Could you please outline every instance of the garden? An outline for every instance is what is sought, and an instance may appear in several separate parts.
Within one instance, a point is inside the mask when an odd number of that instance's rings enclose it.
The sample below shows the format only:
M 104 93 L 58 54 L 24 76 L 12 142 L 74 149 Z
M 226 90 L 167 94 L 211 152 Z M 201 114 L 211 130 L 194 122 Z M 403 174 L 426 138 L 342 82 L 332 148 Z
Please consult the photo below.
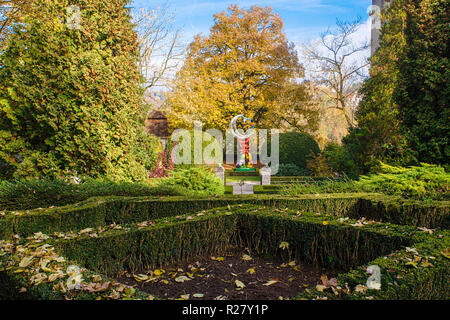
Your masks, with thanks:
M 60 181 L 36 181 L 3 183 L 0 195 L 4 211 L 0 212 L 1 258 L 1 297 L 9 299 L 251 299 L 448 299 L 450 224 L 448 193 L 449 176 L 442 168 L 424 167 L 395 171 L 390 173 L 368 176 L 352 182 L 330 181 L 317 185 L 287 184 L 275 194 L 226 195 L 219 179 L 209 172 L 210 179 L 202 191 L 195 190 L 196 184 L 186 187 L 185 181 L 162 184 L 172 185 L 172 189 L 89 180 L 78 184 Z M 378 266 L 380 279 L 378 286 L 368 286 L 367 266 Z M 209 170 L 194 167 L 191 179 L 198 179 Z M 60 199 L 56 206 L 50 206 L 52 199 Z M 28 202 L 22 201 L 19 195 L 26 195 Z M 214 195 L 203 190 L 216 190 Z

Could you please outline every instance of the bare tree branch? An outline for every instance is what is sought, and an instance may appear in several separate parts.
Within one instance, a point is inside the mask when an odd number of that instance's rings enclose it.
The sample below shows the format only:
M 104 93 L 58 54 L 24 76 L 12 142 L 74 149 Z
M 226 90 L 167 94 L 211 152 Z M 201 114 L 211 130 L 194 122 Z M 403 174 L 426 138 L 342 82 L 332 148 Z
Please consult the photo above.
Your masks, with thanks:
M 140 49 L 140 55 L 139 68 L 145 80 L 145 88 L 148 89 L 159 86 L 164 86 L 168 76 L 178 70 L 178 66 L 184 54 L 184 48 L 181 44 L 181 31 L 173 29 L 174 16 L 169 10 L 167 5 L 154 9 L 141 9 L 135 13 L 133 17 L 138 35 L 138 41 Z
M 315 82 L 326 87 L 323 93 L 333 105 L 330 107 L 341 111 L 345 117 L 350 127 L 356 126 L 354 116 L 355 110 L 355 106 L 352 100 L 358 89 L 357 85 L 361 81 L 364 76 L 362 71 L 370 64 L 366 61 L 362 61 L 355 63 L 351 63 L 351 59 L 358 53 L 365 51 L 369 48 L 368 42 L 357 44 L 353 42 L 352 37 L 358 30 L 362 24 L 359 16 L 355 21 L 347 22 L 337 19 L 336 24 L 337 28 L 333 32 L 329 29 L 320 35 L 319 45 L 312 43 L 303 46 L 303 56 L 309 63 L 311 76 Z

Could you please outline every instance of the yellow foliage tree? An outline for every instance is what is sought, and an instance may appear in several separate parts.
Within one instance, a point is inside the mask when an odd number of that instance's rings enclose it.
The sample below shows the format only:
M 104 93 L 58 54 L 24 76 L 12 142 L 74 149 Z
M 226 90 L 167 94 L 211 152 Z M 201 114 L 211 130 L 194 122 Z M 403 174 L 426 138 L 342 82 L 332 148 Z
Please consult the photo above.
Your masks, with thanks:
M 264 110 L 265 119 L 270 112 L 275 115 L 281 103 L 278 99 L 280 92 L 284 92 L 286 87 L 297 85 L 296 80 L 303 75 L 303 69 L 298 60 L 298 56 L 293 44 L 288 42 L 283 31 L 283 22 L 280 16 L 269 7 L 265 8 L 254 6 L 247 10 L 241 9 L 236 5 L 232 5 L 225 11 L 214 16 L 214 24 L 208 36 L 197 35 L 189 47 L 184 64 L 173 83 L 172 89 L 167 96 L 168 117 L 172 128 L 191 128 L 195 120 L 202 121 L 205 127 L 225 130 L 234 116 L 241 114 L 251 118 L 260 110 Z

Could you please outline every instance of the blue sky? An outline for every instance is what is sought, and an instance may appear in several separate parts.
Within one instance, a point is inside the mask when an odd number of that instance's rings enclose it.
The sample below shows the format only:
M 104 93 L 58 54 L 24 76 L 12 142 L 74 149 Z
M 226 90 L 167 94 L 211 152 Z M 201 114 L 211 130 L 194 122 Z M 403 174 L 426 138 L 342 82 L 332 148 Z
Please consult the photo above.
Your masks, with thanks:
M 202 33 L 206 35 L 213 22 L 213 14 L 219 12 L 226 10 L 230 4 L 239 4 L 239 6 L 247 8 L 253 5 L 266 6 L 270 6 L 281 15 L 285 24 L 285 31 L 289 40 L 295 42 L 312 40 L 318 37 L 321 32 L 334 25 L 337 17 L 348 20 L 353 20 L 357 15 L 361 16 L 364 20 L 368 19 L 367 9 L 371 4 L 371 0 L 268 0 L 236 0 L 232 1 L 226 0 L 132 0 L 131 6 L 135 8 L 154 8 L 167 2 L 170 8 L 175 14 L 177 27 L 181 27 L 186 41 L 190 42 L 195 34 Z

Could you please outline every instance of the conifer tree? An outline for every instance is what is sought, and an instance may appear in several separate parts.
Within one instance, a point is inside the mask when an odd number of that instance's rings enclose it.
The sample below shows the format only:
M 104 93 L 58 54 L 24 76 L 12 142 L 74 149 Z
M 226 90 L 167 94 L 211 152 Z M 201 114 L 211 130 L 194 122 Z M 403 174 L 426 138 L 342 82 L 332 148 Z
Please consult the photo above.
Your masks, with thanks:
M 147 138 L 143 131 L 143 122 L 141 78 L 137 66 L 138 52 L 137 37 L 132 25 L 129 10 L 125 6 L 129 0 L 31 0 L 31 9 L 21 13 L 20 20 L 11 24 L 14 28 L 7 41 L 5 49 L 0 55 L 0 145 L 0 172 L 3 177 L 58 176 L 71 173 L 93 176 L 106 176 L 115 179 L 139 180 L 147 177 L 151 165 L 150 160 L 156 158 L 155 139 Z M 74 19 L 73 12 L 66 9 L 70 4 L 80 7 L 80 28 L 67 24 Z

